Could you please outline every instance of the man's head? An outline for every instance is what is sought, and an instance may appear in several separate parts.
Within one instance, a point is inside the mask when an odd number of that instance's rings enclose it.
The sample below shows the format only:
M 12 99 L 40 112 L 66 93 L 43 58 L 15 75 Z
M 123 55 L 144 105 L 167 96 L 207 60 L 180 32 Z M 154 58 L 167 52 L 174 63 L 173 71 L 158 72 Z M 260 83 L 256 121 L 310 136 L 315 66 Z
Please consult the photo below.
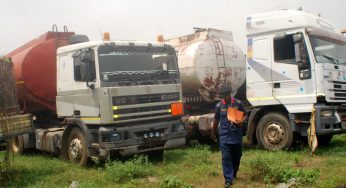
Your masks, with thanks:
M 225 99 L 229 99 L 231 95 L 232 91 L 232 87 L 229 85 L 222 85 L 219 91 L 220 91 L 220 98 Z

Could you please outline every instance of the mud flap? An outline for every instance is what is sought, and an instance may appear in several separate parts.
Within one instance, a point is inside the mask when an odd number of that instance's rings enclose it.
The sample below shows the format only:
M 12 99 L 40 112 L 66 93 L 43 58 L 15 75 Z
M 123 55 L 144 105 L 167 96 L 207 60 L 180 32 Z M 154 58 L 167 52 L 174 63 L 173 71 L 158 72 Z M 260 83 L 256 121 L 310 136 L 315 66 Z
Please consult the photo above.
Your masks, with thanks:
M 309 146 L 311 149 L 311 154 L 314 156 L 318 146 L 318 142 L 316 132 L 316 126 L 315 122 L 316 118 L 315 108 L 313 108 L 310 121 L 310 126 L 307 131 L 308 136 L 308 140 Z

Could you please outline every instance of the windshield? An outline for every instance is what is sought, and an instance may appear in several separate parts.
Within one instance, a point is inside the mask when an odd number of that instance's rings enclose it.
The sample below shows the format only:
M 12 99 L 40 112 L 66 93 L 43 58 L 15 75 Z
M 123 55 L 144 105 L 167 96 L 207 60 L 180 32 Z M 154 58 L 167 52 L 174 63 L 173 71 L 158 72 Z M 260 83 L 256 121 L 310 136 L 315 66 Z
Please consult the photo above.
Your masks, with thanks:
M 138 46 L 116 46 L 104 45 L 99 47 L 98 52 L 101 85 L 104 87 L 108 87 L 120 85 L 145 85 L 165 83 L 179 83 L 179 73 L 174 48 L 160 47 Z
M 315 36 L 311 36 L 310 38 L 312 47 L 314 52 L 317 63 L 325 63 L 342 64 L 346 64 L 346 44 L 342 42 L 331 40 L 333 39 L 327 39 L 320 37 Z

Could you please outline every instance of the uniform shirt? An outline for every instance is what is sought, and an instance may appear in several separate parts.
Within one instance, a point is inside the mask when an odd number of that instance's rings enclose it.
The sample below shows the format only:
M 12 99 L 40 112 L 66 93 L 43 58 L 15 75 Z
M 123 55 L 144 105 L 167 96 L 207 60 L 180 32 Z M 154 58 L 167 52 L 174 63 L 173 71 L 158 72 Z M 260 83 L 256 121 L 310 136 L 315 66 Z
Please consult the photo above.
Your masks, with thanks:
M 228 107 L 231 107 L 241 111 L 245 112 L 245 110 L 240 100 L 235 98 L 232 98 L 232 102 L 231 104 L 227 104 L 225 100 L 222 100 L 216 104 L 215 113 L 214 118 L 218 120 L 219 120 L 219 137 L 220 143 L 235 144 L 241 144 L 242 142 L 242 128 L 239 126 L 235 126 L 232 122 L 228 121 L 227 116 Z

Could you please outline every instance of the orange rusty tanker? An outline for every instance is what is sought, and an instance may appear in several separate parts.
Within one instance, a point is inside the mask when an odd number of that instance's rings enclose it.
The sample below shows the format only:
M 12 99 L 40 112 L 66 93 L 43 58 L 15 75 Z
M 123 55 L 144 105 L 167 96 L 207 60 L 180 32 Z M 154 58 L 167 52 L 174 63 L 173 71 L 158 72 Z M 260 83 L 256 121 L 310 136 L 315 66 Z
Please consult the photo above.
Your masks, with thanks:
M 32 113 L 35 112 L 49 112 L 55 114 L 56 112 L 56 97 L 57 93 L 56 88 L 57 88 L 56 73 L 57 70 L 56 65 L 56 51 L 58 47 L 69 45 L 70 39 L 75 33 L 73 32 L 67 32 L 66 27 L 64 32 L 56 32 L 52 31 L 45 33 L 6 55 L 11 58 L 14 64 L 14 71 L 18 86 L 18 97 L 21 108 L 21 110 Z

